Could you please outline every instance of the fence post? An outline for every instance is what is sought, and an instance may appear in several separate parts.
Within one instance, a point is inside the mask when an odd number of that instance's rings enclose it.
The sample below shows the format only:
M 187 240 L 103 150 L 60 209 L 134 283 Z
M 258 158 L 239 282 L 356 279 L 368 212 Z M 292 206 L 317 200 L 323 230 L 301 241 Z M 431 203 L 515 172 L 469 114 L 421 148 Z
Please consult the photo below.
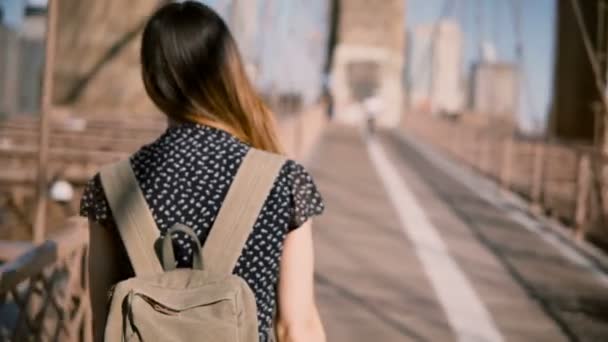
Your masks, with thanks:
M 513 151 L 514 143 L 512 137 L 508 137 L 504 143 L 503 152 L 502 168 L 500 174 L 500 180 L 504 191 L 508 191 L 510 189 L 512 174 Z
M 470 143 L 471 137 L 470 133 L 466 131 L 466 127 L 463 127 L 463 132 L 461 137 L 462 139 L 462 144 L 461 144 L 463 160 L 464 160 L 468 167 L 472 167 L 473 166 L 471 161 L 472 161 L 470 149 Z
M 463 136 L 462 131 L 462 127 L 458 126 L 456 130 L 455 135 L 455 140 L 453 143 L 455 151 L 455 154 L 458 160 L 461 162 L 465 159 L 463 150 L 464 150 Z
M 584 239 L 587 227 L 588 220 L 590 191 L 591 189 L 591 162 L 588 154 L 585 154 L 579 158 L 577 184 L 577 193 L 575 215 L 575 230 L 574 234 L 577 241 L 581 241 Z
M 475 159 L 473 164 L 475 168 L 479 171 L 480 170 L 483 163 L 484 150 L 483 147 L 484 146 L 479 132 L 475 132 L 474 135 L 473 147 L 475 151 Z
M 540 211 L 541 205 L 541 199 L 543 187 L 544 159 L 545 150 L 545 146 L 541 143 L 536 143 L 534 150 L 534 156 L 532 177 L 531 188 L 531 209 L 536 212 Z
M 483 133 L 479 136 L 481 137 L 480 142 L 480 148 L 479 169 L 480 173 L 491 177 L 491 173 L 489 172 L 488 163 L 489 158 L 491 151 L 491 144 L 489 136 Z

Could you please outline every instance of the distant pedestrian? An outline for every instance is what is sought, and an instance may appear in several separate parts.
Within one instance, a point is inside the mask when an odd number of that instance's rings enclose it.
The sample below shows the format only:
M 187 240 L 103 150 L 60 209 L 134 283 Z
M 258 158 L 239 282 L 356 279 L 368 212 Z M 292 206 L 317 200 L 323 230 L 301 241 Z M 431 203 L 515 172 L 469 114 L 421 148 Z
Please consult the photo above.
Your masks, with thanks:
M 195 0 L 165 4 L 149 20 L 143 33 L 141 53 L 144 86 L 151 99 L 168 118 L 169 127 L 161 136 L 132 155 L 129 160 L 105 168 L 89 182 L 81 202 L 81 214 L 90 218 L 90 284 L 95 340 L 112 340 L 117 335 L 147 340 L 227 342 L 270 341 L 276 330 L 279 341 L 326 341 L 314 298 L 313 283 L 313 253 L 311 217 L 323 213 L 323 201 L 312 178 L 303 166 L 282 156 L 273 115 L 259 97 L 247 76 L 235 42 L 226 24 L 212 9 Z M 114 288 L 111 306 L 107 307 L 107 293 Z
M 376 131 L 377 121 L 378 118 L 381 114 L 384 108 L 381 96 L 374 95 L 365 99 L 363 103 L 363 107 L 365 115 L 367 132 L 370 137 L 374 136 Z
M 334 113 L 334 101 L 332 93 L 331 76 L 329 73 L 325 73 L 322 79 L 322 98 L 326 106 L 326 112 L 329 120 L 333 119 Z

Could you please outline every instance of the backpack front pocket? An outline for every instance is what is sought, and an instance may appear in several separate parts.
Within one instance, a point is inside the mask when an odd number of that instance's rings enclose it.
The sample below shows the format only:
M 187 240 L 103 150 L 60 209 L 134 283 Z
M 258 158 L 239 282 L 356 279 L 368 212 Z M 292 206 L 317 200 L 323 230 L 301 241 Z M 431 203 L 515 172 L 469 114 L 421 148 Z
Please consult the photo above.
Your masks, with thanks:
M 211 298 L 205 298 L 204 294 L 195 301 L 187 303 L 179 302 L 179 298 L 175 298 L 178 302 L 162 302 L 143 293 L 130 292 L 125 298 L 123 305 L 123 335 L 126 341 L 216 341 L 221 342 L 238 341 L 238 323 L 234 308 L 235 304 L 233 299 L 229 297 Z

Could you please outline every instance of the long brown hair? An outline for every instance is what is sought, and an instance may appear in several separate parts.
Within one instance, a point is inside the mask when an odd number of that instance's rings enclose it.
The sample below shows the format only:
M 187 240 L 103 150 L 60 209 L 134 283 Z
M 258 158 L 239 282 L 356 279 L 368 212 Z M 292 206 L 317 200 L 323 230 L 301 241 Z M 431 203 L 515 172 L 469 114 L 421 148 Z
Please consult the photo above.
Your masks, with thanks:
M 171 3 L 164 5 L 155 12 L 148 22 L 144 30 L 141 48 L 141 59 L 143 79 L 146 91 L 156 105 L 171 119 L 178 122 L 193 122 L 210 126 L 226 131 L 254 147 L 276 153 L 283 153 L 276 132 L 276 125 L 273 115 L 256 92 L 247 76 L 235 41 L 226 24 L 215 11 L 203 4 L 191 0 L 179 3 Z

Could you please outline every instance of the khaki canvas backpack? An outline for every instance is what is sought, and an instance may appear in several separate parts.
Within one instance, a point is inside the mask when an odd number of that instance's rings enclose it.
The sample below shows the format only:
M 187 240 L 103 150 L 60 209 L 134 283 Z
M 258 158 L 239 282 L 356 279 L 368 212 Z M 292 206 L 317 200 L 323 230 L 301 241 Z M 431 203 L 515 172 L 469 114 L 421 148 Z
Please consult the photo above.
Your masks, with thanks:
M 232 273 L 239 256 L 284 161 L 284 157 L 251 148 L 245 157 L 230 188 L 205 244 L 202 249 L 192 229 L 180 224 L 173 226 L 161 241 L 158 230 L 128 160 L 104 168 L 101 172 L 101 181 L 120 234 L 136 276 L 118 283 L 112 292 L 109 314 L 105 329 L 105 341 L 168 341 L 259 342 L 255 297 L 245 281 Z M 196 246 L 193 250 L 193 269 L 176 269 L 171 236 L 176 230 L 190 235 Z

